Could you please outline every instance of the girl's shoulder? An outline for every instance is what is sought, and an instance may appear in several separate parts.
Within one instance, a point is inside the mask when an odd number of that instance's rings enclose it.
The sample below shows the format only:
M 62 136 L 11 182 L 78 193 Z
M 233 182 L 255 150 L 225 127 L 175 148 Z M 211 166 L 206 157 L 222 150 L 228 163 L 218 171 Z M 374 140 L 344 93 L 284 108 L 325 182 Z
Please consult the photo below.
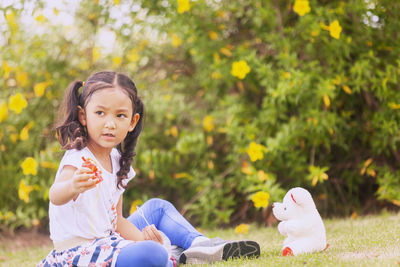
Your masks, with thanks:
M 67 150 L 64 155 L 61 161 L 61 164 L 59 165 L 71 165 L 78 168 L 79 167 L 82 165 L 82 161 L 83 161 L 82 157 L 90 157 L 90 152 L 87 147 L 84 148 L 80 150 L 74 149 Z
M 74 149 L 66 150 L 65 155 L 64 153 L 64 158 L 69 157 L 75 157 L 86 156 L 90 155 L 90 150 L 86 147 L 85 146 L 82 150 Z

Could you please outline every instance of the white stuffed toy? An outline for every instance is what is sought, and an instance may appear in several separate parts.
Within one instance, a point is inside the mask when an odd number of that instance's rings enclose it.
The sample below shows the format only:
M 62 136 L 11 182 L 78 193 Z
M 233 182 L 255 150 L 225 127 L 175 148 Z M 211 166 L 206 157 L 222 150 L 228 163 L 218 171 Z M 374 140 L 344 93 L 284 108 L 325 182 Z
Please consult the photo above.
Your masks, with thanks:
M 281 221 L 278 225 L 278 229 L 281 234 L 287 236 L 284 242 L 282 254 L 283 256 L 292 255 L 297 255 L 301 253 L 307 253 L 321 251 L 327 247 L 326 240 L 326 234 L 324 225 L 310 193 L 304 188 L 297 187 L 289 190 L 285 196 L 282 203 L 273 203 L 273 213 L 276 218 Z

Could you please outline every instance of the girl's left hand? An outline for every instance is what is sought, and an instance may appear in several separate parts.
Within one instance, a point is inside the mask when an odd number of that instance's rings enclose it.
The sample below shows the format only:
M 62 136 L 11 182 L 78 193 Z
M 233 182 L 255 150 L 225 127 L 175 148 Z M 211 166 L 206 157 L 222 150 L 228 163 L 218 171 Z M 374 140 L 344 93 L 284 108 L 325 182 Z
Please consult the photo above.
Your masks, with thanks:
M 161 235 L 154 225 L 153 224 L 149 226 L 144 227 L 142 231 L 145 240 L 152 240 L 161 244 L 163 244 L 163 239 Z

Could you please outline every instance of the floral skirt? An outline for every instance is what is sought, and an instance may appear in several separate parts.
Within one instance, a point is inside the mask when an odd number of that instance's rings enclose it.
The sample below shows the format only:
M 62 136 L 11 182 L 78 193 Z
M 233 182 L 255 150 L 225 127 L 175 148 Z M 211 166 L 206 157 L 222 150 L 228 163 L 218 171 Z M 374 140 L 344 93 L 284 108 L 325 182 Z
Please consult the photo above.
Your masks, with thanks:
M 122 248 L 134 242 L 135 241 L 125 240 L 117 234 L 112 235 L 104 238 L 100 238 L 86 244 L 80 245 L 73 248 L 61 251 L 52 250 L 45 259 L 43 259 L 36 267 L 53 267 L 76 266 L 86 266 L 93 267 L 91 266 L 108 267 L 115 266 L 116 260 L 119 253 Z

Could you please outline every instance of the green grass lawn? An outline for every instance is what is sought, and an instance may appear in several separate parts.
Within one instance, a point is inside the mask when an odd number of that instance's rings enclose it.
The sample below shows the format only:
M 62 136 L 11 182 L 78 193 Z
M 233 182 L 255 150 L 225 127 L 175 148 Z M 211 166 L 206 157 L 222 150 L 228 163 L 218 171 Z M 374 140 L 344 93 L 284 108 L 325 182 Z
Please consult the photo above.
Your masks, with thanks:
M 400 266 L 400 214 L 394 214 L 384 213 L 378 216 L 373 216 L 361 217 L 354 219 L 342 219 L 324 220 L 327 233 L 327 239 L 330 246 L 326 251 L 319 253 L 309 254 L 292 257 L 281 257 L 281 248 L 284 237 L 279 234 L 276 227 L 261 228 L 252 225 L 248 234 L 239 236 L 235 234 L 233 229 L 219 230 L 221 229 L 209 230 L 203 232 L 210 237 L 219 237 L 227 239 L 250 239 L 259 242 L 261 249 L 261 257 L 257 259 L 241 259 L 218 263 L 212 266 L 369 266 Z M 39 247 L 32 247 L 28 249 L 18 249 L 11 251 L 1 243 L 0 248 L 0 266 L 33 266 L 46 256 L 51 249 L 51 246 Z

